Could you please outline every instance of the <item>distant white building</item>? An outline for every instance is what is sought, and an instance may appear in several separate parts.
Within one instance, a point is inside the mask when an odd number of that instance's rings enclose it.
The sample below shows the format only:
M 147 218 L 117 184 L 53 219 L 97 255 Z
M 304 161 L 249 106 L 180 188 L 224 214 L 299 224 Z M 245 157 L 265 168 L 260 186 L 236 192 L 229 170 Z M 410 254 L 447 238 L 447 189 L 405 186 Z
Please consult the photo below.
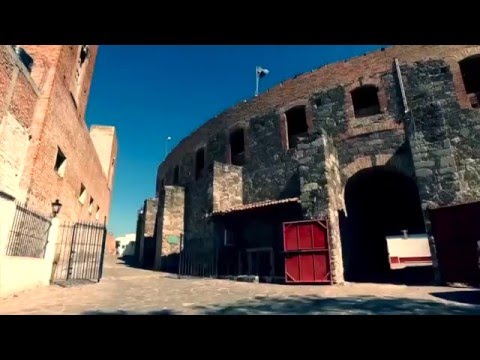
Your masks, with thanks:
M 116 240 L 116 252 L 117 256 L 132 256 L 134 255 L 136 234 L 134 233 L 130 233 L 132 234 L 127 234 L 121 237 L 118 237 L 114 240 Z

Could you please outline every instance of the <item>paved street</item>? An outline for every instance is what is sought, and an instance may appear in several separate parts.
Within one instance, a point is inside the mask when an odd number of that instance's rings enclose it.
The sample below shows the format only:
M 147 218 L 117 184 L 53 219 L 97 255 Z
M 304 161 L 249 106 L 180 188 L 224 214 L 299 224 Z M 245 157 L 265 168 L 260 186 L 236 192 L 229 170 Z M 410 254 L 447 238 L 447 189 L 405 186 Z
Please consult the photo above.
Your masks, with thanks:
M 480 291 L 473 289 L 433 287 L 409 287 L 393 285 L 349 284 L 342 286 L 296 286 L 244 283 L 224 280 L 204 279 L 178 279 L 172 275 L 139 269 L 127 266 L 121 261 L 112 257 L 107 259 L 104 278 L 101 283 L 68 287 L 52 286 L 33 290 L 5 299 L 0 299 L 0 314 L 7 314 L 480 314 Z

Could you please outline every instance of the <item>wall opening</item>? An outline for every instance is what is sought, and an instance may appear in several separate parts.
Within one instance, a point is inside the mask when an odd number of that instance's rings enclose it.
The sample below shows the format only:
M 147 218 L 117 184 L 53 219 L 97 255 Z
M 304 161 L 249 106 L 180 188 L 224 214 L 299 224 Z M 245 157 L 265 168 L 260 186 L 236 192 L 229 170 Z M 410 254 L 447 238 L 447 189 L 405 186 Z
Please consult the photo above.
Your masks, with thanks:
M 205 167 L 205 152 L 204 148 L 197 149 L 195 163 L 196 167 L 195 176 L 196 179 L 200 179 L 203 175 Z
M 287 149 L 295 148 L 298 142 L 298 137 L 305 136 L 308 132 L 308 126 L 306 116 L 306 108 L 303 104 L 302 106 L 297 106 L 285 112 L 286 123 L 287 127 L 288 140 Z
M 174 185 L 178 185 L 179 181 L 179 166 L 177 166 L 179 165 L 175 166 L 174 170 L 173 179 L 173 183 Z
M 231 164 L 241 166 L 245 164 L 245 148 L 244 129 L 237 129 L 230 134 L 230 160 Z
M 94 201 L 93 197 L 90 197 L 89 206 L 88 210 L 89 214 L 92 214 L 93 212 L 93 207 Z
M 66 165 L 66 157 L 60 149 L 60 148 L 57 147 L 57 152 L 55 164 L 54 168 L 55 172 L 61 177 L 64 177 Z
M 433 270 L 431 266 L 409 267 L 402 269 L 390 270 L 386 236 L 402 236 L 402 230 L 407 230 L 409 234 L 425 234 L 425 228 L 417 186 L 414 180 L 398 171 L 384 167 L 374 167 L 360 171 L 351 177 L 346 184 L 345 191 L 346 216 L 340 216 L 340 224 L 345 280 L 356 282 L 424 283 L 433 279 Z
M 97 222 L 99 220 L 100 216 L 100 208 L 97 204 L 95 219 L 96 217 Z
M 380 106 L 378 96 L 378 88 L 374 86 L 370 85 L 366 85 L 357 88 L 351 91 L 351 95 L 354 109 L 354 114 L 356 118 L 371 116 L 380 113 Z
M 84 204 L 86 199 L 86 189 L 83 183 L 82 183 L 80 187 L 80 190 L 78 200 L 81 204 Z
M 465 89 L 471 105 L 474 108 L 480 108 L 480 54 L 471 56 L 460 61 L 459 64 Z

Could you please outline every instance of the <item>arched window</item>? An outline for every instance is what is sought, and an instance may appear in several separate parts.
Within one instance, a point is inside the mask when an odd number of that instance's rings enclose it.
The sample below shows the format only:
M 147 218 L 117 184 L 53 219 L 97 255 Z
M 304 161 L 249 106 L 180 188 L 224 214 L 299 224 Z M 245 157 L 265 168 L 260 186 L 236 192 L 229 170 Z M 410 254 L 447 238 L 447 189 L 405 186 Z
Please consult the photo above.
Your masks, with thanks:
M 354 109 L 354 114 L 356 118 L 360 118 L 374 115 L 380 113 L 380 106 L 378 96 L 378 88 L 374 86 L 370 85 L 366 85 L 357 88 L 351 91 L 351 95 Z
M 480 55 L 474 55 L 461 60 L 459 63 L 463 81 L 467 95 L 473 108 L 480 108 Z

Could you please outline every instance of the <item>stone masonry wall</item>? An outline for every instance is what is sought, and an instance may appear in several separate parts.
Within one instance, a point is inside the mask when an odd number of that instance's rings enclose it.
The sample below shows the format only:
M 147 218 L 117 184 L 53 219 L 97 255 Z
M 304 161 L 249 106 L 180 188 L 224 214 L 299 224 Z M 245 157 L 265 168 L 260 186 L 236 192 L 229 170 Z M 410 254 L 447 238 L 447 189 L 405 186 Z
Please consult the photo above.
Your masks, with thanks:
M 159 208 L 157 216 L 157 225 L 155 261 L 155 270 L 164 270 L 170 267 L 166 258 L 172 255 L 180 253 L 180 247 L 184 231 L 185 192 L 183 187 L 175 186 L 165 186 L 163 195 L 159 203 Z
M 243 204 L 243 200 L 242 167 L 214 162 L 213 187 L 213 211 L 220 211 Z
M 336 281 L 342 281 L 338 212 L 344 209 L 343 193 L 348 180 L 361 170 L 376 166 L 390 167 L 416 180 L 424 209 L 462 202 L 480 200 L 480 123 L 480 110 L 469 108 L 457 61 L 480 52 L 480 46 L 397 46 L 317 69 L 289 80 L 251 100 L 240 103 L 211 120 L 181 142 L 159 167 L 157 177 L 157 192 L 163 180 L 171 179 L 174 166 L 180 165 L 180 183 L 186 190 L 185 228 L 186 238 L 195 239 L 200 248 L 212 238 L 213 228 L 204 214 L 219 206 L 212 195 L 211 184 L 216 180 L 209 178 L 213 161 L 227 162 L 228 158 L 228 132 L 235 126 L 245 127 L 246 162 L 243 168 L 243 203 L 297 196 L 301 197 L 305 218 L 329 215 L 333 257 L 332 268 Z M 285 111 L 296 105 L 305 105 L 309 132 L 293 149 L 285 149 Z M 361 85 L 377 86 L 380 114 L 359 118 L 355 117 L 350 92 Z M 200 146 L 206 146 L 206 165 L 209 169 L 208 175 L 198 180 L 194 180 L 195 152 Z M 410 113 L 405 111 L 394 61 L 396 57 L 400 62 Z M 426 228 L 429 233 L 428 217 L 425 212 Z

